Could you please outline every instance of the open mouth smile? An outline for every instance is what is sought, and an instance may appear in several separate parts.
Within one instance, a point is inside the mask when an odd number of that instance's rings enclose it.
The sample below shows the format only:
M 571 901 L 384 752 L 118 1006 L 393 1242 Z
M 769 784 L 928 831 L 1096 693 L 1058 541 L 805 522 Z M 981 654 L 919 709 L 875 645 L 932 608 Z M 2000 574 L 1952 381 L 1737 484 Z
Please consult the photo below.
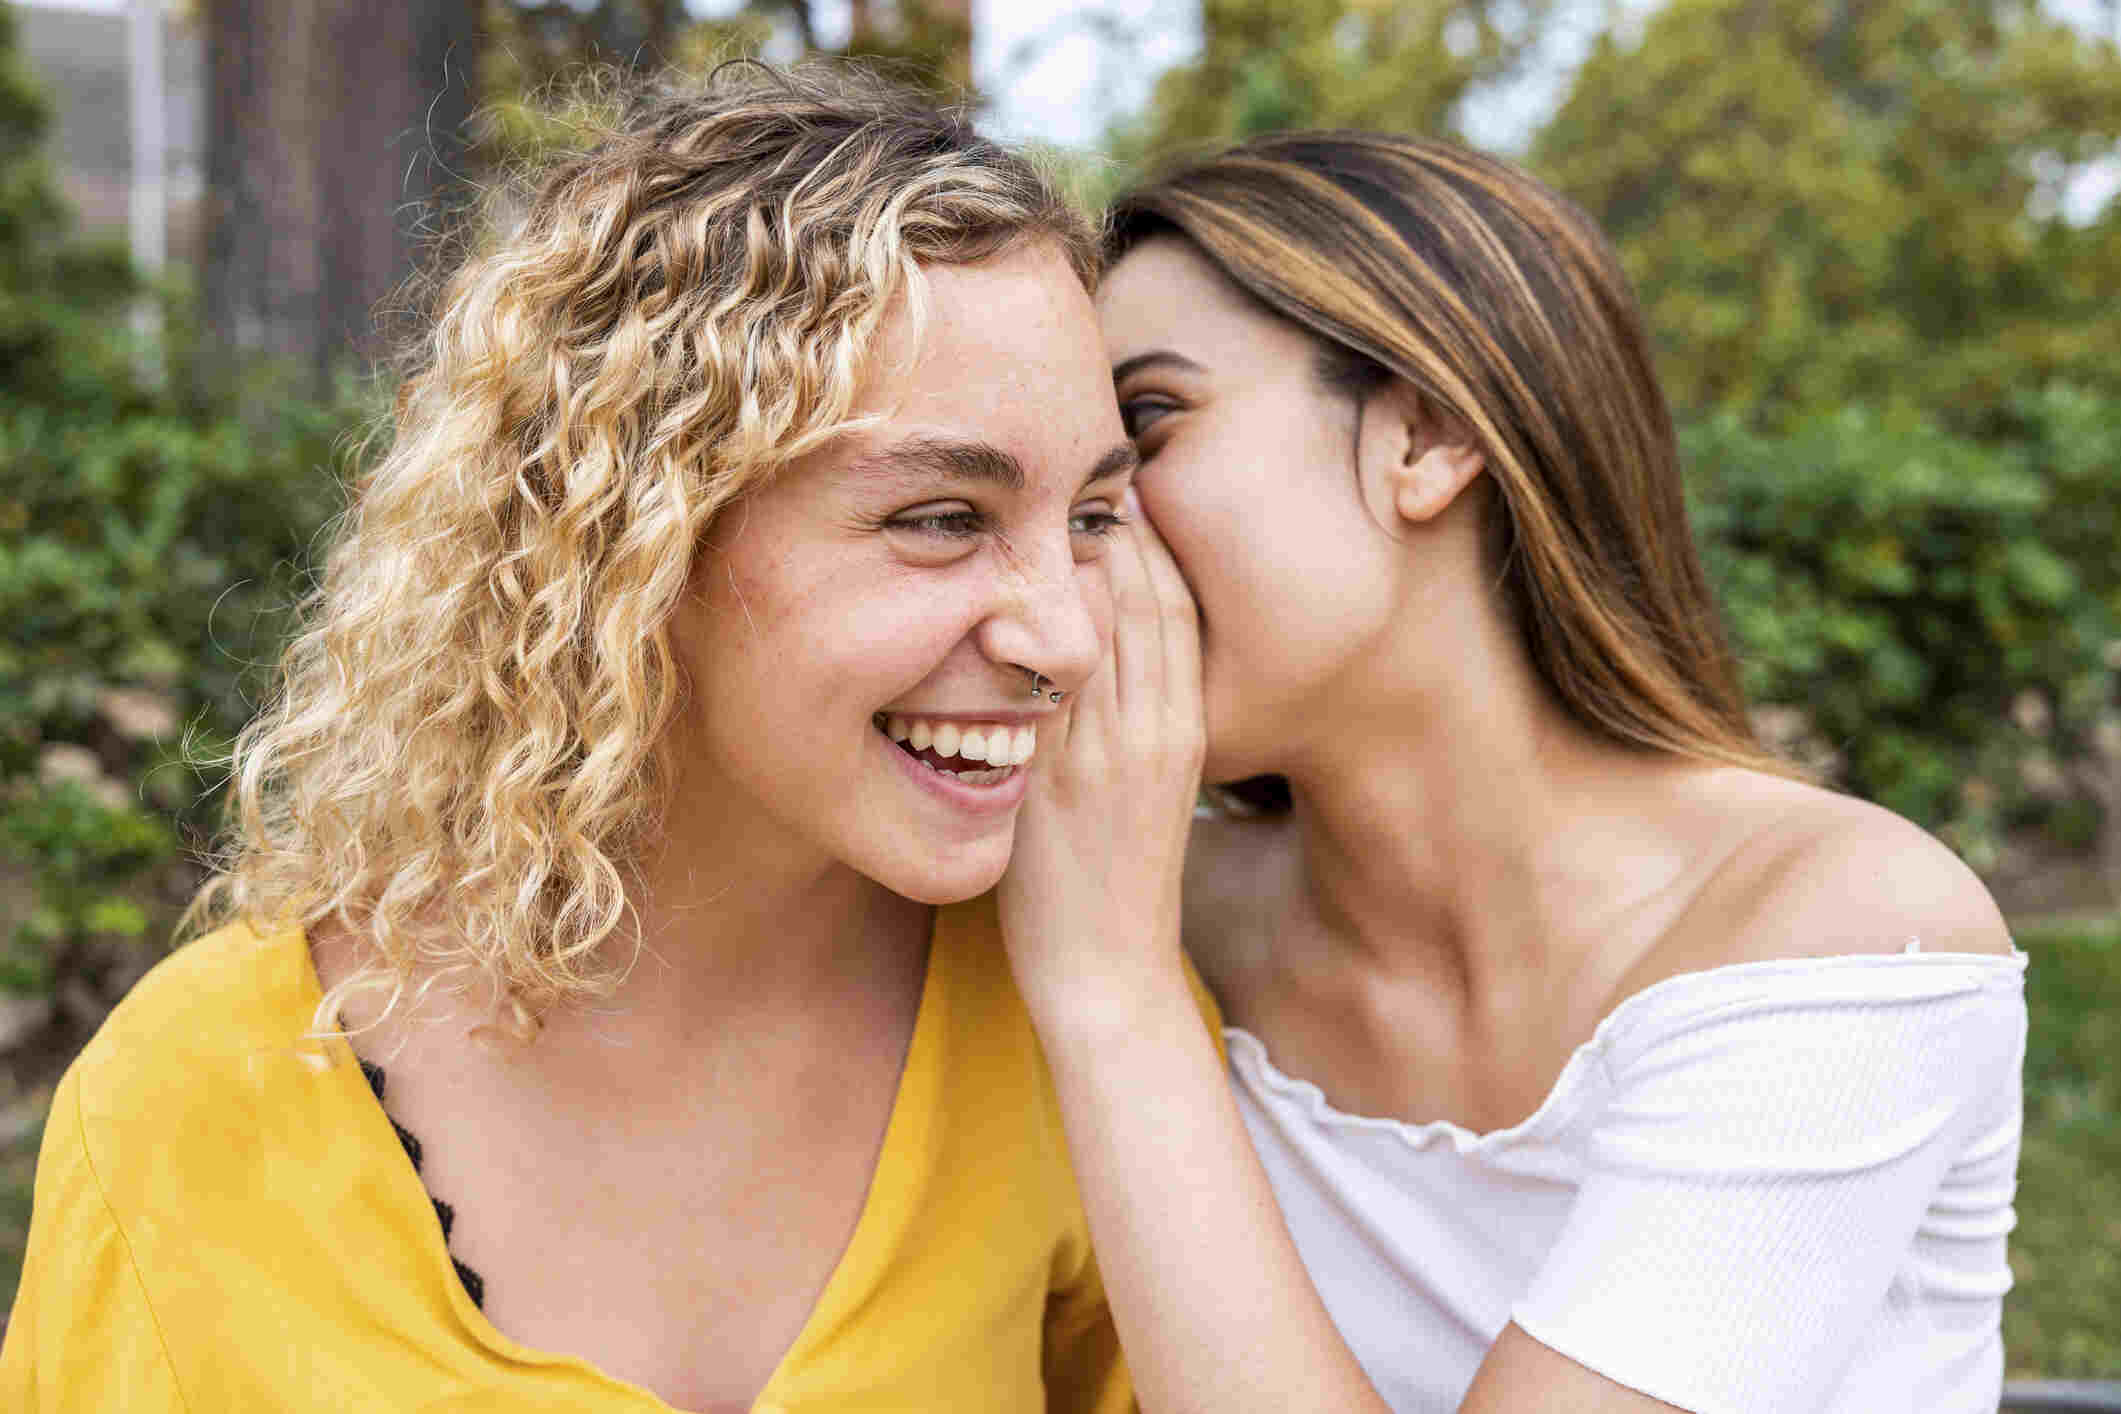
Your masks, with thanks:
M 992 786 L 1011 779 L 1036 751 L 1036 726 L 994 722 L 963 724 L 914 716 L 878 713 L 873 720 L 878 730 L 927 770 L 965 786 Z

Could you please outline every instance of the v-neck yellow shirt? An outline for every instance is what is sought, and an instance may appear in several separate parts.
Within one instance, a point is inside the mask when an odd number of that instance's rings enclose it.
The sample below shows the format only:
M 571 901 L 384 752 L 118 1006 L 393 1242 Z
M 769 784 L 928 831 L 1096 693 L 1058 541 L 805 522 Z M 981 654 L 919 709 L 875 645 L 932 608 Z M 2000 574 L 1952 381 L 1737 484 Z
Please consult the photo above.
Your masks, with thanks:
M 669 1411 L 660 1399 L 577 1358 L 522 1347 L 490 1325 L 456 1278 L 435 1207 L 344 1041 L 303 1042 L 320 992 L 304 938 L 294 930 L 266 938 L 232 927 L 181 948 L 138 985 L 71 1067 L 57 1091 L 42 1142 L 26 1264 L 0 1360 L 0 1406 L 17 1414 L 250 1410 Z M 1119 1411 L 1133 1406 L 1039 1044 L 1010 978 L 991 901 L 939 911 L 914 1031 L 880 1155 L 854 1234 L 803 1329 L 758 1397 L 754 1411 Z

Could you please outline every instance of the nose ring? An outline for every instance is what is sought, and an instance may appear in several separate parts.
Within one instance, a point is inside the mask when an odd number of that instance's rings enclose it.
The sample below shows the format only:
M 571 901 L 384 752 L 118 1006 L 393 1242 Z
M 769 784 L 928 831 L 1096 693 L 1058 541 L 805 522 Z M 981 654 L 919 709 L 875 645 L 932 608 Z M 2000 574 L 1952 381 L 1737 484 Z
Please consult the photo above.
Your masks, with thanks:
M 1032 679 L 1030 691 L 1031 698 L 1036 699 L 1042 695 L 1048 696 L 1051 702 L 1057 704 L 1066 696 L 1065 690 L 1054 690 L 1047 694 L 1044 685 L 1048 680 L 1040 673 L 1027 669 Z

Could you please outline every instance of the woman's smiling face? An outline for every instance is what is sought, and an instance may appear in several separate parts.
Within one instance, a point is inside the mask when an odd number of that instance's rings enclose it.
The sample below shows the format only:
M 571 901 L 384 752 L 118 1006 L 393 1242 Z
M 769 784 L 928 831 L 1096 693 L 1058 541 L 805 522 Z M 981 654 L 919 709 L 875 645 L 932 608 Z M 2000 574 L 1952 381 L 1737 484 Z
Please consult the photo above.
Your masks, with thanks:
M 1110 603 L 1101 562 L 1135 458 L 1121 428 L 1090 299 L 1059 252 L 1036 244 L 969 266 L 929 267 L 926 328 L 917 336 L 903 308 L 886 323 L 857 412 L 879 422 L 795 463 L 720 517 L 700 557 L 675 636 L 691 689 L 676 732 L 678 813 L 707 813 L 749 859 L 844 864 L 904 896 L 933 904 L 975 896 L 998 881 L 1011 852 L 1016 809 L 1037 761 L 1034 737 L 1065 710 L 1049 693 L 1075 689 L 1098 668 L 1110 635 Z M 1032 673 L 1051 680 L 1034 698 Z

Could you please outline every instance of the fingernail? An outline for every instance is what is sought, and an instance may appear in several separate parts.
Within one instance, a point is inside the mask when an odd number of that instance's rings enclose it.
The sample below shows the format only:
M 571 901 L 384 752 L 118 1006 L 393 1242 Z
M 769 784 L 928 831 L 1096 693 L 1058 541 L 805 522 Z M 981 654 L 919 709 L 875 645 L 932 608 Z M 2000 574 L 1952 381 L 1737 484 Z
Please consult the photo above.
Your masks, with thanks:
M 1136 488 L 1130 483 L 1123 491 L 1123 504 L 1128 513 L 1138 515 L 1142 513 L 1142 507 Z

